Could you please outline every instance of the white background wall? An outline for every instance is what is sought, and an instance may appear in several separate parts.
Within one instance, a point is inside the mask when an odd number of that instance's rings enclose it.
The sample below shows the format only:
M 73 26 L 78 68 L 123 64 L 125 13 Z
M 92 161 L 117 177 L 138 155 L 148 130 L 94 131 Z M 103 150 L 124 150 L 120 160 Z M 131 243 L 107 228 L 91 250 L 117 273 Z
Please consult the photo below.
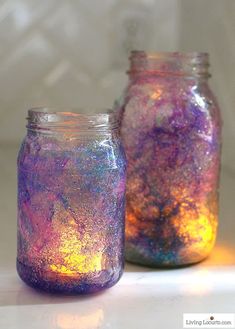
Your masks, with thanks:
M 184 50 L 189 51 L 208 51 L 211 56 L 211 71 L 213 75 L 211 83 L 221 106 L 224 123 L 224 139 L 223 162 L 226 167 L 235 171 L 235 153 L 234 149 L 235 125 L 235 0 L 85 0 L 0 0 L 0 147 L 9 143 L 19 143 L 24 134 L 25 119 L 27 108 L 37 106 L 84 107 L 105 108 L 111 107 L 115 98 L 119 97 L 127 79 L 125 72 L 128 66 L 128 54 L 131 49 L 140 49 L 164 51 Z

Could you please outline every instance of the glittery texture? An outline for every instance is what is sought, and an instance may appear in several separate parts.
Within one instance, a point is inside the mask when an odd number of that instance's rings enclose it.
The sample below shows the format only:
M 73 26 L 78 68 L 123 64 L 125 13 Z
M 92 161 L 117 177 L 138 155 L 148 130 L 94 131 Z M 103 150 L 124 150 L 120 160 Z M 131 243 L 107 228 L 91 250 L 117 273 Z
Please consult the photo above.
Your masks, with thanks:
M 126 240 L 126 257 L 128 261 L 154 266 L 175 266 L 198 262 L 207 256 L 212 249 L 216 238 L 218 207 L 218 185 L 220 154 L 220 117 L 216 102 L 206 82 L 205 75 L 200 78 L 191 77 L 169 73 L 169 68 L 179 74 L 179 63 L 170 62 L 170 66 L 164 65 L 164 61 L 154 67 L 163 70 L 158 74 L 153 71 L 154 58 L 151 57 L 151 71 L 131 72 L 131 79 L 125 94 L 123 104 L 119 105 L 118 112 L 121 122 L 121 134 L 128 162 L 127 175 Z M 148 59 L 139 64 L 148 66 Z M 136 63 L 135 68 L 139 69 Z
M 81 136 L 71 137 L 69 133 L 46 134 L 36 131 L 29 131 L 27 136 L 22 145 L 18 159 L 18 252 L 17 267 L 20 277 L 31 286 L 51 292 L 78 293 L 86 293 L 95 292 L 115 284 L 121 276 L 123 268 L 124 221 L 125 189 L 125 160 L 122 148 L 116 133 L 102 134 L 87 137 Z

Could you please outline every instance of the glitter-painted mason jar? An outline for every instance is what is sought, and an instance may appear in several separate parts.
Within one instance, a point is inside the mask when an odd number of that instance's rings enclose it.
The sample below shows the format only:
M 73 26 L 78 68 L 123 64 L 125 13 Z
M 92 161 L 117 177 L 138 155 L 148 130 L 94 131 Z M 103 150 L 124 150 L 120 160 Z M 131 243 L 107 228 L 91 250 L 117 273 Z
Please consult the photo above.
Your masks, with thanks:
M 208 85 L 208 53 L 147 53 L 140 51 L 133 51 L 130 58 L 129 82 L 121 102 L 116 104 L 116 109 L 121 125 L 121 136 L 128 161 L 127 172 L 126 238 L 126 259 L 132 262 L 152 266 L 179 266 L 199 262 L 209 255 L 215 243 L 218 220 L 218 193 L 221 139 L 221 120 L 218 106 L 214 96 Z
M 124 255 L 125 181 L 126 160 L 120 140 L 116 121 L 111 113 L 104 114 L 88 115 L 71 112 L 58 112 L 51 110 L 38 108 L 28 111 L 27 135 L 22 144 L 18 157 L 18 244 L 17 269 L 21 279 L 31 286 L 49 292 L 83 294 L 96 292 L 114 285 L 123 273 Z

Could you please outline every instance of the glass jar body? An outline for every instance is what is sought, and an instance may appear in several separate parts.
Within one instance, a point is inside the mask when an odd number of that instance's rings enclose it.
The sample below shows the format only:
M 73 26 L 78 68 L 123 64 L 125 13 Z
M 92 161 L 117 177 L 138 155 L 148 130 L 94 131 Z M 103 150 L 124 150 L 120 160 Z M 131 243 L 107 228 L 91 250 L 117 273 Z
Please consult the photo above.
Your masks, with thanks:
M 117 111 L 121 125 L 121 135 L 128 163 L 127 172 L 126 237 L 126 259 L 132 262 L 152 266 L 178 266 L 198 262 L 208 256 L 215 243 L 218 220 L 218 191 L 220 162 L 221 124 L 219 109 L 215 99 L 205 79 L 167 74 L 143 74 L 132 76 L 124 95 L 122 104 L 118 105 Z
M 125 184 L 125 156 L 117 134 L 97 134 L 96 136 L 71 138 L 70 134 L 46 134 L 36 131 L 29 130 L 18 155 L 18 245 L 17 268 L 20 277 L 30 286 L 51 292 L 83 294 L 95 292 L 114 285 L 119 279 L 123 271 Z

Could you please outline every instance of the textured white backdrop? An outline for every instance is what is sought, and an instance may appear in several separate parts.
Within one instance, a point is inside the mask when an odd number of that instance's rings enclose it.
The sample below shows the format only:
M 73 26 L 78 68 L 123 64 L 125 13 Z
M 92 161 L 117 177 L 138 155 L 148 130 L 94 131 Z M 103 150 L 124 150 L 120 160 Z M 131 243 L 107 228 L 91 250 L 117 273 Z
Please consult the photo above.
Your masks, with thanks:
M 235 171 L 235 154 L 233 145 L 235 137 L 235 40 L 235 0 L 104 0 L 100 1 L 96 0 L 0 0 L 0 144 L 19 143 L 24 134 L 26 110 L 34 106 L 44 106 L 109 108 L 121 93 L 127 79 L 125 72 L 128 66 L 128 54 L 131 49 L 140 49 L 164 51 L 184 50 L 191 51 L 208 51 L 211 56 L 211 71 L 213 75 L 211 83 L 221 106 L 224 122 L 224 142 L 223 161 L 225 166 Z

